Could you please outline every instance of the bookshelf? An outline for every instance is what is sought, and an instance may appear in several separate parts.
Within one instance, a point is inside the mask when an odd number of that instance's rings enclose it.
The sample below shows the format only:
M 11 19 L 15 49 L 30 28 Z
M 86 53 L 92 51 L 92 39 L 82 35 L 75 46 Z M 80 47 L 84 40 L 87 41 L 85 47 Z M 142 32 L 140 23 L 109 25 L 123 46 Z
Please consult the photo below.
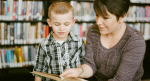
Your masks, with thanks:
M 76 34 L 83 38 L 85 40 L 86 35 L 88 27 L 92 25 L 93 23 L 97 23 L 95 21 L 95 15 L 93 9 L 93 0 L 71 0 L 71 2 L 69 2 L 73 5 L 75 12 L 75 17 L 77 20 L 75 25 L 72 29 L 71 31 Z M 9 25 L 12 23 L 18 23 L 22 24 L 24 23 L 28 23 L 30 27 L 33 26 L 34 28 L 38 28 L 37 24 L 39 23 L 43 25 L 41 26 L 47 26 L 47 24 L 46 20 L 48 17 L 48 7 L 52 2 L 54 0 L 9 0 L 12 1 L 38 1 L 36 2 L 40 1 L 43 2 L 42 9 L 40 16 L 42 16 L 42 19 L 33 19 L 29 20 L 21 19 L 14 19 L 16 20 L 6 19 L 6 20 L 2 17 L 5 16 L 4 13 L 2 15 L 2 6 L 0 6 L 0 30 L 1 30 L 2 26 L 1 22 L 2 23 Z M 28 72 L 32 71 L 34 63 L 34 62 L 31 61 L 31 63 L 26 65 L 26 63 L 23 65 L 18 67 L 18 66 L 9 67 L 5 68 L 2 66 L 0 66 L 0 73 L 0 77 L 4 78 L 8 77 L 12 77 L 19 76 L 20 74 L 20 77 L 24 76 L 24 75 L 29 77 L 32 79 L 30 80 L 24 80 L 27 81 L 33 81 L 33 76 Z M 25 43 L 21 44 L 23 43 L 4 44 L 2 44 L 2 41 L 1 42 L 0 47 L 0 51 L 1 49 L 5 49 L 16 50 L 13 48 L 17 47 L 21 48 L 22 47 L 29 47 L 28 50 L 32 45 L 32 49 L 35 49 L 34 54 L 36 50 L 36 47 L 44 38 L 43 36 L 43 39 L 38 40 L 38 42 Z M 142 21 L 140 20 L 130 20 L 124 21 L 127 23 L 133 26 L 137 26 L 139 27 L 135 29 L 137 29 L 141 32 L 144 32 L 144 30 L 149 30 L 148 32 L 150 32 L 150 22 L 148 19 L 148 21 L 143 19 Z M 132 1 L 131 6 L 140 7 L 144 7 L 144 8 L 148 6 L 148 7 L 150 6 L 150 2 L 144 3 L 133 2 Z M 150 46 L 149 43 L 150 34 L 148 33 L 148 37 L 145 39 L 147 43 L 145 43 L 149 46 Z M 10 1 L 8 0 L 1 0 L 0 4 L 2 4 L 2 1 Z M 147 61 L 150 57 L 150 56 L 148 56 L 146 55 Z M 86 5 L 89 7 L 85 7 L 81 5 Z M 44 33 L 42 28 L 40 32 Z M 40 38 L 42 38 L 43 34 L 41 34 Z M 146 54 L 150 53 L 147 51 L 146 51 Z M 80 10 L 76 9 L 78 8 L 82 9 Z M 89 18 L 89 17 L 91 18 L 86 20 L 86 18 Z M 147 33 L 143 33 L 143 37 L 145 34 Z M 2 40 L 2 37 L 1 35 L 0 38 Z M 150 20 L 150 15 L 148 17 Z M 141 27 L 141 24 L 145 24 L 143 25 Z M 0 31 L 0 36 L 2 31 Z M 15 74 L 15 71 L 19 73 L 17 73 Z M 84 11 L 84 13 L 80 12 L 83 11 Z M 76 30 L 80 30 L 81 31 L 76 31 Z M 141 30 L 141 28 L 145 28 Z M 0 55 L 1 57 L 2 59 L 2 55 Z M 18 38 L 18 37 L 16 38 L 17 40 Z M 0 61 L 1 63 L 3 61 Z M 15 70 L 14 71 L 14 72 L 11 71 Z M 13 74 L 14 74 L 16 75 L 14 76 Z M 83 14 L 86 13 L 88 14 Z M 21 14 L 24 15 L 26 14 Z M 18 71 L 16 70 L 19 69 Z M 15 80 L 18 81 L 20 80 Z M 25 28 L 27 28 L 26 26 Z M 18 33 L 20 33 L 19 31 Z M 14 37 L 15 38 L 15 34 Z M 35 59 L 34 57 L 33 59 Z M 148 25 L 145 25 L 146 24 Z M 145 27 L 146 26 L 148 27 Z M 49 30 L 50 32 L 50 29 Z M 2 64 L 3 65 L 2 63 L 0 65 Z

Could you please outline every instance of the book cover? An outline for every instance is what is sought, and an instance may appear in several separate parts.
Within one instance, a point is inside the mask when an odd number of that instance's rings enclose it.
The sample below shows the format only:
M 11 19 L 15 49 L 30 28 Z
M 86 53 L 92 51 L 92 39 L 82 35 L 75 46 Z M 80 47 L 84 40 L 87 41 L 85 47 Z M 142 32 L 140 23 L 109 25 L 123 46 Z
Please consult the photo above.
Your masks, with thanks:
M 44 73 L 36 71 L 32 71 L 34 72 L 30 72 L 30 73 L 38 75 L 44 77 L 58 81 L 88 81 L 80 78 L 71 77 L 67 77 L 62 80 L 60 76 L 59 78 L 59 75 L 52 74 Z M 63 77 L 62 76 L 62 78 L 63 78 Z

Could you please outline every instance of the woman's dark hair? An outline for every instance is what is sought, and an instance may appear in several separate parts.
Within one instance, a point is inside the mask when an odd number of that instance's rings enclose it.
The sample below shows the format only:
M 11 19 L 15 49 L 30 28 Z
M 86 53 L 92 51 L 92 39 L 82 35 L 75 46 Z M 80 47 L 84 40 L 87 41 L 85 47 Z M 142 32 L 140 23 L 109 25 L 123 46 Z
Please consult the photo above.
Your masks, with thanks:
M 130 4 L 130 0 L 95 0 L 94 3 L 94 10 L 97 15 L 105 16 L 109 16 L 108 15 L 107 11 L 116 16 L 118 21 L 119 19 L 119 17 L 123 17 L 127 12 L 129 8 Z

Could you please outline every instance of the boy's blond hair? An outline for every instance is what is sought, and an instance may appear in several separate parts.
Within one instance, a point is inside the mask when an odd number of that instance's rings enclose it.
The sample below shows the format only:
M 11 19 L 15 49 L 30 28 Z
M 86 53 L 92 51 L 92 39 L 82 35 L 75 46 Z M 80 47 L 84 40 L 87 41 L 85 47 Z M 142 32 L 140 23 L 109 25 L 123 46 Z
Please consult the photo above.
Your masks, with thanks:
M 51 14 L 52 10 L 55 14 L 64 14 L 69 12 L 70 10 L 72 13 L 73 19 L 74 17 L 74 10 L 72 6 L 69 2 L 65 1 L 56 1 L 54 2 L 50 5 L 50 6 L 48 10 L 48 14 L 49 20 L 51 18 Z

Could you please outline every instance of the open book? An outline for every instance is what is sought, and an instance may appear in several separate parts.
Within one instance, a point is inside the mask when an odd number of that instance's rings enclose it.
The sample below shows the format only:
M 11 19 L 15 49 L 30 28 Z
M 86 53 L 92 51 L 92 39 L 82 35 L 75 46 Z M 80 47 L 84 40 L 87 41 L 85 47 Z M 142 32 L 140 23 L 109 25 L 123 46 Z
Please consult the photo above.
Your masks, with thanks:
M 44 77 L 58 81 L 88 81 L 83 79 L 72 77 L 67 77 L 62 80 L 60 76 L 59 78 L 59 75 L 52 74 L 44 73 L 36 71 L 32 71 L 34 72 L 30 72 L 30 73 L 38 75 Z

